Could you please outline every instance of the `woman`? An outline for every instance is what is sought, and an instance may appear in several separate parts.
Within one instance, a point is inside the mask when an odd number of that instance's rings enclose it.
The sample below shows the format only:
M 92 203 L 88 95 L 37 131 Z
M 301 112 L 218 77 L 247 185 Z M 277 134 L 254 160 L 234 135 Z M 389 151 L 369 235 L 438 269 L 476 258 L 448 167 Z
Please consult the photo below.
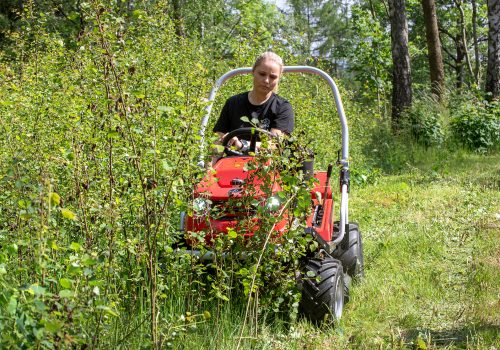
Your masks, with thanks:
M 231 97 L 227 100 L 223 108 L 220 116 L 213 130 L 217 133 L 221 141 L 227 133 L 238 128 L 253 126 L 249 123 L 240 119 L 245 116 L 250 120 L 254 119 L 258 120 L 257 126 L 270 132 L 278 136 L 292 133 L 294 126 L 294 114 L 291 104 L 286 100 L 276 94 L 277 86 L 283 71 L 283 63 L 281 58 L 276 54 L 272 52 L 265 52 L 258 57 L 255 62 L 252 69 L 253 79 L 253 87 L 251 91 L 242 93 Z M 248 142 L 234 137 L 229 141 L 228 146 L 233 146 L 243 151 L 248 149 Z

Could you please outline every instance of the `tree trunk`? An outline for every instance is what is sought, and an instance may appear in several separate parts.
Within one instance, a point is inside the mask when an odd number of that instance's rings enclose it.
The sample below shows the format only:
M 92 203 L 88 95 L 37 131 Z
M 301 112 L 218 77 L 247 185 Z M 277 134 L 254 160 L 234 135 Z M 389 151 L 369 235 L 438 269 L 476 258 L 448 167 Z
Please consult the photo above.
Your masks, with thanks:
M 186 35 L 182 16 L 181 11 L 182 6 L 181 4 L 181 0 L 174 0 L 172 1 L 173 11 L 173 16 L 176 34 L 180 37 L 185 37 Z
M 472 67 L 468 51 L 467 38 L 467 36 L 465 24 L 465 15 L 462 7 L 462 3 L 461 0 L 454 0 L 456 6 L 459 11 L 460 17 L 459 23 L 461 31 L 461 37 L 462 43 L 464 50 L 467 67 L 469 72 L 472 78 L 474 76 Z
M 311 26 L 312 28 L 311 21 L 311 5 L 309 0 L 308 0 L 306 6 L 307 29 L 306 33 L 307 37 L 307 41 L 308 55 L 311 55 L 312 51 L 312 31 Z
M 428 51 L 428 56 L 430 71 L 430 75 L 432 90 L 432 92 L 437 98 L 441 102 L 444 91 L 444 72 L 443 61 L 441 51 L 441 44 L 439 34 L 438 25 L 434 0 L 421 0 L 422 4 L 426 31 L 426 35 Z
M 412 99 L 410 59 L 408 47 L 408 28 L 405 10 L 405 0 L 389 0 L 389 13 L 391 25 L 391 47 L 393 63 L 393 75 L 392 80 L 393 84 L 392 101 L 392 126 L 393 132 L 398 132 L 402 127 L 402 114 L 404 110 L 411 106 Z
M 377 20 L 375 11 L 372 0 L 369 0 L 369 5 L 371 14 L 373 19 L 376 20 L 376 18 Z
M 500 0 L 488 0 L 488 20 L 489 24 L 488 43 L 488 60 L 485 92 L 491 93 L 493 99 L 500 97 Z
M 457 36 L 456 45 L 456 70 L 455 68 L 456 74 L 456 85 L 457 89 L 461 89 L 464 83 L 464 66 L 465 54 L 464 52 L 465 50 L 463 46 L 463 41 L 460 36 L 460 35 Z
M 472 24 L 473 36 L 474 56 L 475 60 L 474 71 L 474 77 L 475 81 L 478 86 L 478 88 L 480 83 L 479 79 L 480 63 L 479 49 L 477 31 L 477 7 L 476 0 L 471 0 L 472 6 Z

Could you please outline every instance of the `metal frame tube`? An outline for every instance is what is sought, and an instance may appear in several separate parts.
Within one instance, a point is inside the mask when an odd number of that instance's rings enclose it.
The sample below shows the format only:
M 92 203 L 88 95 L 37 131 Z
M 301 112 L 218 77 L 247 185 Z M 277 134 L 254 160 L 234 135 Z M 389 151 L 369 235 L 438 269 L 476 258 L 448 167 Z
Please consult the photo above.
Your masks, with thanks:
M 329 84 L 333 94 L 341 127 L 342 142 L 341 143 L 341 157 L 340 164 L 342 168 L 347 170 L 349 167 L 348 159 L 349 153 L 349 138 L 347 121 L 344 110 L 340 94 L 336 84 L 332 78 L 325 72 L 318 68 L 306 66 L 285 66 L 282 73 L 307 73 L 319 75 Z M 205 134 L 206 129 L 216 95 L 223 83 L 231 78 L 239 75 L 250 74 L 253 72 L 251 67 L 233 69 L 226 73 L 219 78 L 212 89 L 208 98 L 208 104 L 205 110 L 205 114 L 201 122 L 201 127 L 199 133 L 201 137 L 200 146 L 200 153 L 203 153 Z M 348 218 L 348 200 L 347 185 L 343 185 L 341 191 L 340 218 L 340 235 L 334 240 L 334 244 L 340 242 L 343 238 L 345 234 L 345 228 Z M 201 155 L 199 164 L 202 165 L 203 163 Z

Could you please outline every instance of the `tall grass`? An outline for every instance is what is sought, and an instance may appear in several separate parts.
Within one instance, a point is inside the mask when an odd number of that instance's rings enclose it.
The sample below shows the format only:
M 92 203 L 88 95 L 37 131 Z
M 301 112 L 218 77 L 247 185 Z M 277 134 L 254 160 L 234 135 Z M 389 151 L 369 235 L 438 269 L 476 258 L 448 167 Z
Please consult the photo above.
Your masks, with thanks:
M 438 348 L 443 349 L 488 349 L 498 345 L 499 314 L 497 297 L 500 290 L 497 249 L 499 242 L 499 155 L 485 157 L 465 154 L 448 155 L 447 163 L 440 163 L 439 159 L 433 160 L 431 152 L 425 162 L 424 157 L 408 171 L 401 174 L 380 178 L 377 184 L 354 188 L 351 193 L 350 218 L 359 222 L 364 240 L 366 278 L 351 289 L 351 297 L 340 324 L 334 327 L 326 325 L 318 328 L 303 320 L 293 322 L 260 314 L 254 335 L 245 338 L 243 348 L 282 349 L 322 349 L 326 346 L 336 348 L 369 349 L 379 348 L 388 349 Z M 242 321 L 244 300 L 232 299 L 230 303 L 225 303 L 217 316 L 188 333 L 181 341 L 172 344 L 175 349 L 184 347 L 230 349 L 235 348 Z
M 384 130 L 372 133 L 379 122 L 344 95 L 351 130 L 353 163 L 361 187 L 352 186 L 351 218 L 360 222 L 365 242 L 366 280 L 353 287 L 351 301 L 339 326 L 317 328 L 295 317 L 297 291 L 280 282 L 289 282 L 275 260 L 267 260 L 258 291 L 249 302 L 243 286 L 249 275 L 237 263 L 223 262 L 212 271 L 192 258 L 173 255 L 175 244 L 182 238 L 178 231 L 179 212 L 187 209 L 193 186 L 205 172 L 195 166 L 198 160 L 198 127 L 211 81 L 228 68 L 226 60 L 214 65 L 211 49 L 175 36 L 173 25 L 163 14 L 162 1 L 155 8 L 135 11 L 126 23 L 103 2 L 91 1 L 85 9 L 89 27 L 71 48 L 55 34 L 47 31 L 43 18 L 26 12 L 24 35 L 13 38 L 18 43 L 0 65 L 0 144 L 0 348 L 188 348 L 249 349 L 410 347 L 414 344 L 441 344 L 446 347 L 484 347 L 496 344 L 495 331 L 498 326 L 495 298 L 498 292 L 497 256 L 489 241 L 498 242 L 498 156 L 478 157 L 465 153 L 423 148 L 394 138 Z M 335 161 L 339 143 L 339 129 L 328 89 L 316 80 L 300 77 L 283 79 L 282 94 L 291 100 L 297 113 L 297 135 L 302 131 L 310 147 L 316 150 L 317 169 Z M 221 98 L 249 88 L 249 79 L 242 78 L 221 90 Z M 262 46 L 233 58 L 240 66 L 248 65 Z M 397 175 L 382 177 L 376 169 Z

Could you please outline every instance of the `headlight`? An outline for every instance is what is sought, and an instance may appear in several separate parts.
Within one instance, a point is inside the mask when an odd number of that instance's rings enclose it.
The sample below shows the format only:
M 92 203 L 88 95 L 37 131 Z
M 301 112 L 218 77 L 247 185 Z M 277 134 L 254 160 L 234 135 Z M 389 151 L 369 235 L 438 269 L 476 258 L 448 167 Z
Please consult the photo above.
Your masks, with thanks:
M 272 196 L 267 199 L 265 204 L 266 208 L 269 212 L 275 212 L 279 210 L 281 206 L 281 200 L 276 196 Z
M 207 214 L 210 208 L 211 202 L 209 199 L 199 197 L 194 199 L 193 204 L 193 209 L 196 215 L 203 215 Z

